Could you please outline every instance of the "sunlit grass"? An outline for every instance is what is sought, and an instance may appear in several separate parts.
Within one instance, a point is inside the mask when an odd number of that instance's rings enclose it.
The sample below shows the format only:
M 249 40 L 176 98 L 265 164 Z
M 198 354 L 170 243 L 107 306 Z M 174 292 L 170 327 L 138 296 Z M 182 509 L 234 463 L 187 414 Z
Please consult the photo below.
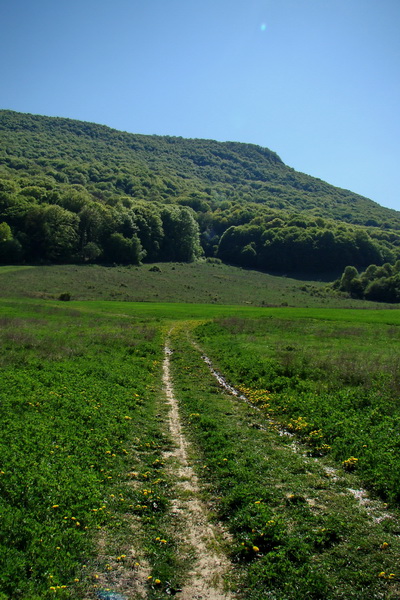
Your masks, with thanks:
M 240 597 L 253 600 L 271 597 L 281 600 L 301 600 L 308 598 L 333 600 L 344 598 L 355 600 L 389 598 L 397 588 L 400 543 L 396 534 L 399 525 L 397 519 L 383 519 L 381 524 L 372 525 L 372 517 L 358 505 L 346 488 L 360 489 L 362 483 L 356 474 L 337 465 L 338 477 L 331 477 L 334 463 L 327 457 L 315 458 L 303 456 L 302 450 L 294 451 L 292 438 L 280 435 L 272 419 L 279 419 L 279 412 L 271 414 L 271 394 L 251 387 L 240 390 L 250 395 L 255 408 L 221 391 L 198 352 L 182 337 L 176 337 L 175 346 L 179 350 L 173 356 L 174 375 L 188 434 L 196 448 L 198 472 L 207 484 L 205 495 L 213 507 L 217 519 L 221 519 L 232 535 L 231 556 L 237 567 L 236 579 Z M 225 356 L 226 347 L 221 346 L 219 339 L 215 345 L 208 344 L 206 324 L 200 344 L 211 350 L 215 358 Z M 305 417 L 292 418 L 294 432 L 304 432 L 309 425 Z M 238 374 L 239 361 L 232 370 L 232 375 Z M 246 363 L 241 377 L 246 378 Z M 305 444 L 303 450 L 305 455 L 309 447 Z M 232 359 L 233 351 L 226 360 Z
M 177 351 L 172 357 L 175 381 L 188 431 L 197 450 L 193 458 L 204 481 L 215 518 L 221 519 L 236 536 L 231 555 L 238 568 L 238 585 L 246 599 L 264 598 L 272 588 L 277 599 L 329 598 L 381 598 L 396 589 L 398 540 L 393 534 L 398 522 L 386 520 L 374 529 L 345 488 L 366 485 L 387 500 L 393 514 L 398 503 L 398 477 L 399 381 L 397 363 L 400 317 L 397 310 L 371 310 L 280 308 L 191 303 L 145 303 L 71 300 L 0 299 L 0 347 L 2 436 L 0 440 L 1 536 L 0 599 L 36 600 L 56 597 L 80 599 L 95 592 L 96 578 L 117 571 L 113 564 L 135 570 L 143 557 L 149 562 L 148 597 L 165 598 L 180 586 L 185 573 L 169 510 L 173 482 L 163 466 L 162 453 L 170 447 L 161 388 L 161 364 L 165 333 L 175 326 Z M 224 374 L 250 397 L 259 410 L 234 404 L 221 394 L 201 358 L 187 346 L 186 331 L 194 332 Z M 287 449 L 269 419 L 288 427 L 304 445 L 304 452 L 313 456 L 308 462 Z M 323 474 L 314 457 L 340 470 L 339 495 L 330 478 Z M 106 544 L 100 557 L 98 543 Z

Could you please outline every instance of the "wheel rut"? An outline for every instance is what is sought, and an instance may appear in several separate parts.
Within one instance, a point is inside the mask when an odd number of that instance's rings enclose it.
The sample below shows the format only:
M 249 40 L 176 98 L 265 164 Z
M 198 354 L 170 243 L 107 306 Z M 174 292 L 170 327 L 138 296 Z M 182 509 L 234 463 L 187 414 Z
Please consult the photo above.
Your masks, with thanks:
M 167 340 L 164 350 L 163 373 L 163 386 L 166 399 L 169 409 L 169 430 L 175 446 L 173 450 L 165 454 L 165 459 L 169 460 L 175 481 L 177 494 L 172 503 L 172 511 L 179 522 L 182 530 L 183 544 L 189 558 L 194 561 L 189 572 L 187 582 L 182 589 L 176 596 L 181 600 L 233 600 L 233 596 L 228 592 L 224 590 L 224 577 L 231 568 L 231 564 L 219 546 L 218 537 L 218 532 L 209 521 L 205 504 L 199 499 L 200 487 L 199 481 L 188 459 L 189 444 L 182 429 L 177 400 L 175 396 L 170 364 L 170 358 L 173 353 Z

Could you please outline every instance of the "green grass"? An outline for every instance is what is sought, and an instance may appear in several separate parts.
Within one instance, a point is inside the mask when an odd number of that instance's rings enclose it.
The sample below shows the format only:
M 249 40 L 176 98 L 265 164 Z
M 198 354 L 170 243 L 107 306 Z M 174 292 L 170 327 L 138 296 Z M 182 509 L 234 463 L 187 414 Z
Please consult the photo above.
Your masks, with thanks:
M 62 293 L 70 293 L 73 300 L 104 300 L 108 301 L 198 303 L 217 305 L 285 306 L 310 307 L 342 307 L 355 308 L 380 306 L 373 303 L 336 296 L 325 291 L 326 282 L 296 279 L 282 277 L 220 264 L 210 264 L 204 261 L 194 263 L 158 263 L 159 272 L 150 270 L 154 265 L 143 265 L 139 267 L 103 267 L 94 265 L 82 266 L 61 265 L 26 268 L 4 267 L 0 268 L 1 297 L 19 298 L 57 299 Z
M 183 584 L 189 564 L 183 564 L 179 536 L 169 510 L 174 484 L 162 461 L 163 452 L 170 447 L 166 411 L 161 390 L 161 361 L 166 332 L 175 325 L 173 371 L 187 430 L 194 443 L 193 460 L 204 482 L 208 502 L 213 508 L 215 518 L 223 521 L 234 536 L 235 585 L 240 598 L 255 599 L 298 600 L 305 598 L 394 599 L 399 597 L 398 579 L 388 578 L 391 572 L 399 576 L 399 521 L 386 519 L 375 526 L 345 489 L 365 486 L 389 502 L 389 510 L 395 516 L 399 502 L 399 389 L 397 352 L 400 329 L 400 313 L 394 309 L 363 310 L 194 303 L 105 301 L 94 296 L 92 300 L 64 302 L 50 298 L 0 299 L 0 415 L 3 427 L 0 442 L 0 600 L 44 600 L 55 597 L 73 600 L 94 597 L 99 581 L 112 584 L 120 567 L 135 572 L 137 562 L 148 561 L 150 575 L 161 584 L 148 584 L 148 598 L 162 600 Z M 186 331 L 191 329 L 219 368 L 259 406 L 260 411 L 234 401 L 221 392 L 201 359 L 187 341 Z M 269 423 L 270 418 L 293 430 L 309 458 L 293 453 Z M 337 484 L 327 477 L 322 465 L 337 467 L 341 479 Z M 23 273 L 0 273 L 0 283 Z M 341 463 L 352 456 L 359 460 L 345 469 Z
M 176 565 L 168 555 L 165 560 L 152 550 L 154 533 L 164 528 L 168 503 L 168 482 L 160 475 L 159 462 L 162 451 L 170 446 L 162 424 L 154 415 L 160 412 L 158 397 L 160 376 L 161 341 L 160 332 L 146 317 L 123 318 L 82 312 L 65 306 L 41 306 L 37 303 L 13 306 L 7 302 L 0 318 L 0 362 L 3 384 L 0 396 L 2 431 L 0 442 L 0 551 L 2 568 L 0 575 L 0 597 L 29 599 L 62 598 L 81 598 L 97 584 L 95 574 L 104 572 L 106 559 L 98 560 L 98 535 L 107 540 L 107 559 L 115 561 L 138 535 L 141 541 L 140 553 L 154 556 L 151 566 L 171 580 L 175 579 Z M 127 527 L 127 514 L 140 516 L 143 526 L 140 535 Z M 132 485 L 130 473 L 134 464 L 139 485 Z M 144 502 L 143 488 L 151 488 L 152 493 L 146 493 Z
M 176 351 L 173 355 L 174 376 L 188 435 L 195 447 L 194 460 L 199 474 L 206 484 L 205 498 L 213 507 L 215 518 L 222 521 L 233 536 L 231 557 L 237 567 L 236 590 L 240 597 L 252 600 L 271 598 L 278 600 L 301 600 L 305 598 L 331 600 L 342 598 L 358 600 L 398 597 L 399 551 L 398 520 L 384 519 L 381 524 L 372 525 L 372 517 L 359 507 L 347 488 L 359 489 L 361 482 L 357 475 L 340 469 L 339 481 L 334 481 L 323 469 L 334 464 L 326 458 L 306 458 L 291 449 L 292 440 L 280 435 L 268 422 L 264 413 L 222 392 L 197 351 L 188 342 L 186 336 L 177 333 L 173 343 Z
M 17 272 L 22 270 L 31 269 L 35 267 L 29 266 L 25 266 L 11 265 L 9 266 L 0 266 L 0 275 L 1 275 L 12 272 Z
M 215 359 L 224 373 L 251 396 L 264 389 L 271 392 L 265 412 L 302 437 L 310 447 L 310 451 L 319 454 L 325 449 L 339 462 L 355 456 L 355 467 L 367 486 L 376 491 L 386 500 L 400 502 L 400 404 L 398 399 L 400 388 L 398 347 L 400 332 L 397 311 L 390 323 L 386 323 L 384 313 L 355 313 L 352 322 L 347 312 L 337 314 L 333 311 L 323 319 L 316 317 L 321 311 L 312 311 L 312 319 L 275 318 L 249 319 L 230 317 L 203 325 L 198 332 L 206 349 Z

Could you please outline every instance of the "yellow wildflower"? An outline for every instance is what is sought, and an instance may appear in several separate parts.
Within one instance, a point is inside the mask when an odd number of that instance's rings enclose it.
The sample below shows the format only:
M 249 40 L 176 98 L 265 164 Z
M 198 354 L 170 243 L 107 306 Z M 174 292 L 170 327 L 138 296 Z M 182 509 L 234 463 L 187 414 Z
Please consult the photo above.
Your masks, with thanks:
M 381 549 L 385 549 L 388 548 L 389 544 L 387 542 L 383 542 L 380 547 Z

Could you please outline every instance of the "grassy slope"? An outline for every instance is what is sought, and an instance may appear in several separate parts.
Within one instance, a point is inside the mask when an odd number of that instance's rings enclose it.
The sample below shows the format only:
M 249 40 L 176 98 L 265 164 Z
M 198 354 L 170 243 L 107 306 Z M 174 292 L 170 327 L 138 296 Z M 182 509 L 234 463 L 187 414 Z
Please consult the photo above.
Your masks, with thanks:
M 216 304 L 221 305 L 284 306 L 310 307 L 383 308 L 385 305 L 327 295 L 324 289 L 325 283 L 320 281 L 310 281 L 270 275 L 262 272 L 242 269 L 221 264 L 211 264 L 203 262 L 189 264 L 181 263 L 158 263 L 159 272 L 151 271 L 152 265 L 143 265 L 139 267 L 112 267 L 64 265 L 28 268 L 24 267 L 0 267 L 0 288 L 2 297 L 15 298 L 19 297 L 43 299 L 57 299 L 61 293 L 69 292 L 74 300 L 105 300 L 139 302 L 174 302 Z

